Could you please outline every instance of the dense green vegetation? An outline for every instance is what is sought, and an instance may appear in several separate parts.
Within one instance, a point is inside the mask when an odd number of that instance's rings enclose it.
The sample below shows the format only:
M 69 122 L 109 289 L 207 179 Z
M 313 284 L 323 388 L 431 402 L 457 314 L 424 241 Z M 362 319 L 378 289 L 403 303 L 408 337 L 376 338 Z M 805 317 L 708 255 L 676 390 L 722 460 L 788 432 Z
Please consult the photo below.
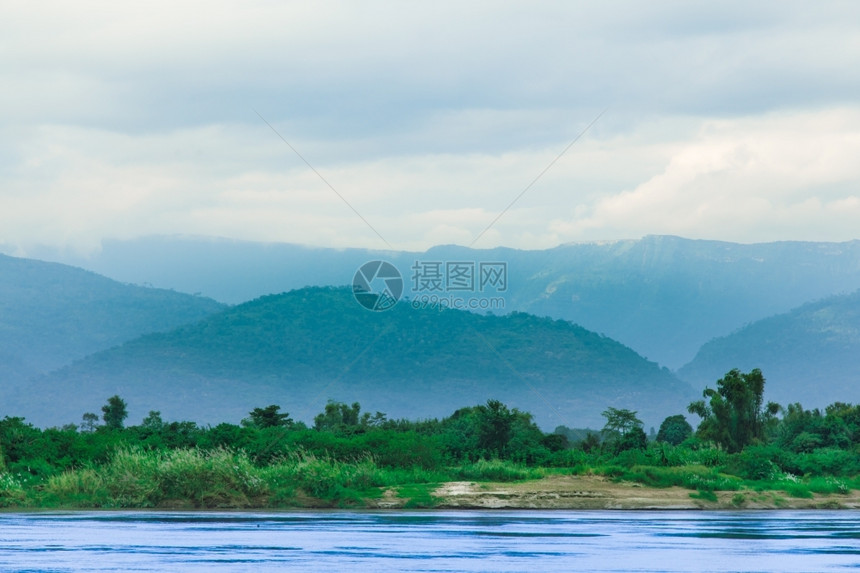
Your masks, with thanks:
M 803 498 L 818 494 L 843 494 L 860 487 L 860 407 L 837 402 L 820 412 L 793 403 L 785 408 L 763 404 L 764 379 L 759 371 L 744 373 L 734 370 L 718 381 L 716 390 L 706 390 L 703 401 L 690 404 L 690 411 L 704 417 L 695 434 L 682 414 L 667 417 L 655 439 L 649 442 L 635 411 L 606 408 L 604 428 L 571 443 L 565 435 L 584 435 L 561 428 L 548 435 L 536 426 L 531 415 L 495 400 L 458 410 L 444 418 L 415 421 L 388 418 L 384 413 L 362 412 L 359 404 L 329 402 L 308 427 L 274 405 L 254 408 L 241 423 L 202 427 L 192 422 L 167 422 L 154 410 L 138 425 L 126 426 L 126 402 L 117 395 L 107 399 L 101 419 L 88 412 L 80 426 L 40 429 L 15 416 L 0 420 L 0 507 L 244 507 L 359 506 L 391 489 L 413 506 L 433 506 L 432 492 L 440 482 L 456 480 L 512 481 L 537 478 L 552 474 L 597 474 L 657 487 L 682 486 L 700 500 L 715 500 L 715 491 L 735 491 L 732 503 L 740 507 L 763 492 L 780 491 L 782 495 Z
M 33 383 L 14 400 L 0 401 L 0 415 L 22 415 L 39 426 L 77 420 L 81 413 L 115 392 L 128 401 L 130 415 L 139 420 L 150 410 L 161 410 L 166 417 L 208 423 L 238 421 L 259 404 L 288 403 L 295 419 L 311 420 L 322 401 L 335 396 L 346 402 L 369 403 L 393 416 L 413 418 L 445 416 L 464 404 L 479 403 L 491 395 L 531 413 L 548 428 L 573 419 L 583 426 L 601 424 L 600 413 L 606 405 L 637 409 L 641 417 L 656 425 L 667 414 L 681 410 L 696 393 L 670 373 L 613 340 L 570 323 L 518 313 L 503 316 L 483 315 L 459 310 L 417 309 L 404 302 L 385 312 L 369 312 L 355 302 L 350 288 L 314 287 L 259 298 L 165 333 L 148 335 L 93 356 Z

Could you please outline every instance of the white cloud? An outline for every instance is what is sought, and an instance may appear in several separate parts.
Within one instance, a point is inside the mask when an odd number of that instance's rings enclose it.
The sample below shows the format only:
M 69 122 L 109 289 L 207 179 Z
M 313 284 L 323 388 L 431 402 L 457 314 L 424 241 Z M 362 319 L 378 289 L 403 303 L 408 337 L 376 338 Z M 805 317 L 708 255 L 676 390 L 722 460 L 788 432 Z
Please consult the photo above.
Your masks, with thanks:
M 599 230 L 630 230 L 634 236 L 649 233 L 667 233 L 699 238 L 718 238 L 748 242 L 785 239 L 848 240 L 857 237 L 858 201 L 860 194 L 860 165 L 856 160 L 860 151 L 860 108 L 809 113 L 783 113 L 762 117 L 706 122 L 701 133 L 671 158 L 664 171 L 630 190 L 604 198 L 566 225 L 556 224 L 571 233 L 587 234 Z
M 728 2 L 710 6 L 668 0 L 656 3 L 477 3 L 321 2 L 310 4 L 269 2 L 220 3 L 176 0 L 133 4 L 6 1 L 0 9 L 0 83 L 14 88 L 0 90 L 0 248 L 9 251 L 40 243 L 90 250 L 103 238 L 159 233 L 190 233 L 335 246 L 382 246 L 378 238 L 253 112 L 259 110 L 393 246 L 417 249 L 440 243 L 469 244 L 604 106 L 610 109 L 597 125 L 482 237 L 477 246 L 549 247 L 564 241 L 623 238 L 658 233 L 743 241 L 799 238 L 840 240 L 857 237 L 858 119 L 860 8 L 844 3 Z

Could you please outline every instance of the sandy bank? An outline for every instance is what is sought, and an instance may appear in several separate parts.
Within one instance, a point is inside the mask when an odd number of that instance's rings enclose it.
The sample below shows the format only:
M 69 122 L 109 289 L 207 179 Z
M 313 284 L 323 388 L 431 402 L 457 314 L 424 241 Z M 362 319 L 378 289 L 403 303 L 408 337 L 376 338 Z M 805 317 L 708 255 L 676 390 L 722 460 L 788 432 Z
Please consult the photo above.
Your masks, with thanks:
M 696 492 L 678 487 L 653 488 L 630 482 L 617 483 L 599 476 L 552 476 L 537 480 L 515 483 L 451 482 L 443 484 L 431 492 L 436 501 L 434 508 L 511 509 L 755 509 L 860 509 L 860 492 L 854 491 L 846 495 L 815 495 L 811 498 L 795 498 L 782 491 L 755 492 L 751 490 L 715 492 L 716 501 L 692 497 Z M 407 501 L 398 495 L 395 488 L 371 505 L 381 508 L 402 508 Z

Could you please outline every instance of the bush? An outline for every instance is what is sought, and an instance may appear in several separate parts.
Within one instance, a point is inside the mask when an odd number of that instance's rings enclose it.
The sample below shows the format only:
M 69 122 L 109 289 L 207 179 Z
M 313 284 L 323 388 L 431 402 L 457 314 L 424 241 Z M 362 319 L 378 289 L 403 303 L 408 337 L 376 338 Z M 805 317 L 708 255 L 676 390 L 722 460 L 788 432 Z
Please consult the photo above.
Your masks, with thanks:
M 813 496 L 809 489 L 805 484 L 797 482 L 788 482 L 783 488 L 791 497 L 800 498 L 812 498 Z
M 769 451 L 764 448 L 751 447 L 738 454 L 734 454 L 727 460 L 726 467 L 727 472 L 745 479 L 761 481 L 770 481 L 776 479 L 781 472 L 779 467 L 771 461 Z
M 852 476 L 860 473 L 860 460 L 856 454 L 849 451 L 830 448 L 824 448 L 805 454 L 797 454 L 796 459 L 799 473 L 817 476 Z
M 25 501 L 26 495 L 23 486 L 19 480 L 9 473 L 0 473 L 0 507 L 8 507 L 20 505 Z
M 646 466 L 635 466 L 627 470 L 609 473 L 613 468 L 606 468 L 606 474 L 628 481 L 632 481 L 653 487 L 662 488 L 676 486 L 703 491 L 726 490 L 736 490 L 740 488 L 740 480 L 719 473 L 714 469 L 701 466 L 667 467 Z
M 707 501 L 713 502 L 717 502 L 718 498 L 714 492 L 710 490 L 700 490 L 695 493 L 689 493 L 690 497 L 696 499 L 701 499 Z
M 205 452 L 198 450 L 177 450 L 165 452 L 147 452 L 131 449 L 122 449 L 117 451 L 108 463 L 98 468 L 89 467 L 52 477 L 46 482 L 45 493 L 62 504 L 83 505 L 94 507 L 127 507 L 131 508 L 154 507 L 164 502 L 176 502 L 189 503 L 195 507 L 244 506 L 249 505 L 249 498 L 263 495 L 267 489 L 257 475 L 258 471 L 245 454 L 222 449 Z
M 851 489 L 845 481 L 830 477 L 823 478 L 821 477 L 815 477 L 810 479 L 807 486 L 810 491 L 821 494 L 840 494 L 844 495 L 850 493 Z
M 461 466 L 453 471 L 455 478 L 463 480 L 509 482 L 542 477 L 544 473 L 538 469 L 532 469 L 506 461 L 497 460 L 481 460 Z

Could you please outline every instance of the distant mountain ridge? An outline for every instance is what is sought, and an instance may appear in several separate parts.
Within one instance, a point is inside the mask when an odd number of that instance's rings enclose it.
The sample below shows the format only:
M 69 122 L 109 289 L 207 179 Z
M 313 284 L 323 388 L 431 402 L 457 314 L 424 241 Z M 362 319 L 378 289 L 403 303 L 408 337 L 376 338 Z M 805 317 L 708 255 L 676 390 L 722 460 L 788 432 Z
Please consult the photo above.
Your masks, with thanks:
M 823 407 L 835 401 L 860 403 L 860 289 L 852 294 L 835 296 L 803 305 L 789 312 L 764 319 L 746 326 L 727 336 L 715 339 L 704 345 L 692 361 L 679 370 L 678 375 L 698 388 L 707 385 L 714 386 L 714 381 L 735 366 L 745 371 L 755 367 L 761 368 L 768 382 L 766 389 L 767 399 L 783 403 L 799 401 L 806 407 Z
M 563 245 L 552 249 L 529 251 L 501 248 L 483 250 L 452 246 L 435 247 L 423 253 L 393 252 L 359 249 L 324 249 L 285 244 L 269 244 L 194 237 L 159 237 L 105 242 L 101 252 L 89 259 L 56 252 L 43 251 L 42 256 L 76 264 L 124 281 L 202 293 L 225 302 L 238 303 L 260 296 L 308 286 L 349 284 L 356 269 L 368 260 L 385 259 L 397 265 L 409 286 L 414 261 L 502 261 L 507 263 L 508 283 L 505 311 L 518 311 L 569 320 L 591 330 L 603 333 L 667 367 L 678 368 L 690 361 L 702 345 L 754 321 L 789 310 L 811 300 L 860 289 L 860 240 L 841 243 L 787 242 L 746 244 L 686 239 L 668 236 L 649 236 L 642 239 Z
M 601 425 L 600 413 L 608 406 L 637 409 L 643 419 L 656 426 L 668 414 L 679 413 L 695 394 L 687 384 L 619 343 L 569 323 L 518 313 L 506 316 L 485 316 L 458 310 L 416 309 L 405 303 L 383 312 L 371 312 L 358 305 L 349 289 L 313 287 L 259 298 L 168 332 L 148 335 L 95 355 L 38 380 L 6 401 L 8 410 L 43 425 L 79 421 L 83 412 L 96 410 L 108 396 L 118 393 L 128 401 L 133 419 L 141 418 L 150 409 L 158 409 L 168 419 L 191 419 L 206 422 L 239 421 L 251 408 L 276 403 L 299 419 L 309 420 L 331 398 L 348 402 L 359 401 L 366 409 L 384 411 L 391 416 L 418 418 L 451 414 L 452 409 L 496 398 L 533 413 L 545 427 Z
M 97 351 L 112 347 L 145 333 L 171 329 L 188 322 L 195 321 L 223 309 L 225 305 L 210 299 L 170 291 L 123 284 L 88 271 L 64 265 L 0 255 L 0 386 L 8 387 L 20 384 L 28 377 L 48 372 Z

